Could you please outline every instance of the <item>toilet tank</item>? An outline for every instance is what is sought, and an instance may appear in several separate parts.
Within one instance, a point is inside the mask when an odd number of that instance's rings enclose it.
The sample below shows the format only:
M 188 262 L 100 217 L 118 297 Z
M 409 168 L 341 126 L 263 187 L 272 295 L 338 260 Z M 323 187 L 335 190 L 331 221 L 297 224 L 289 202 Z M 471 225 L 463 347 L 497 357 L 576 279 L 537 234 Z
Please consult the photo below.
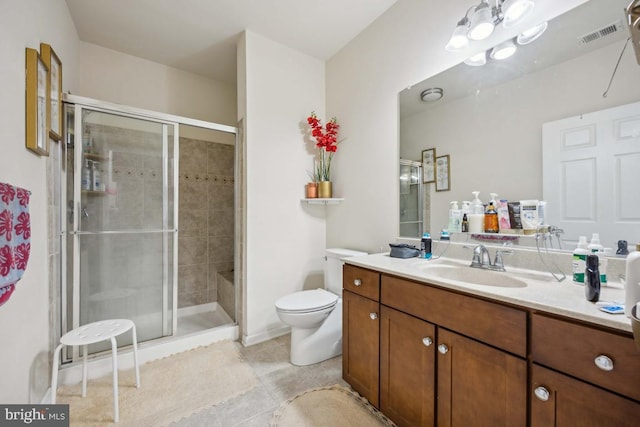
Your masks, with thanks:
M 343 259 L 351 257 L 367 255 L 367 253 L 343 248 L 334 248 L 330 249 L 327 249 L 325 254 L 324 281 L 325 289 L 330 291 L 338 295 L 341 295 L 342 289 L 342 267 L 344 263 Z

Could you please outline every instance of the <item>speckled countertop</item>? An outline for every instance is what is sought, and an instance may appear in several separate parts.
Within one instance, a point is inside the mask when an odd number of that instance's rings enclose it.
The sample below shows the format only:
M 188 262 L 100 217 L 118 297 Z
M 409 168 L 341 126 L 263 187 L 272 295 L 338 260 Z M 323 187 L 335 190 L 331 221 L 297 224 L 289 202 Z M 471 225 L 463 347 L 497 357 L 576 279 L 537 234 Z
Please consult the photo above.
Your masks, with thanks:
M 431 260 L 416 258 L 403 259 L 391 257 L 386 253 L 344 259 L 346 263 L 409 279 L 431 283 L 446 288 L 538 310 L 624 331 L 631 332 L 631 320 L 623 314 L 613 315 L 600 311 L 596 305 L 586 300 L 583 286 L 574 284 L 569 276 L 561 282 L 556 281 L 549 273 L 531 270 L 506 267 L 508 272 L 496 272 L 470 268 L 469 261 L 452 258 L 442 258 Z M 601 288 L 600 301 L 624 302 L 624 289 L 622 283 L 610 280 L 608 286 Z M 475 276 L 488 283 L 496 274 L 496 283 L 503 283 L 498 286 L 473 283 L 445 277 L 458 275 L 471 278 Z M 459 270 L 452 274 L 447 274 L 452 270 Z M 514 286 L 509 285 L 512 278 Z

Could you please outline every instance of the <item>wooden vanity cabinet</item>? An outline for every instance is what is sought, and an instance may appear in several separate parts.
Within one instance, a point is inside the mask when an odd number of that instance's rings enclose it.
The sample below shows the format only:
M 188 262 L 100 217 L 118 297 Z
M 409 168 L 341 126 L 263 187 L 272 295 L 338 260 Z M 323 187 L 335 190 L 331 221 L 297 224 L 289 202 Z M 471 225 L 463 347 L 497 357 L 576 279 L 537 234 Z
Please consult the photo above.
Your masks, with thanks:
M 436 333 L 435 325 L 388 307 L 381 305 L 380 348 L 380 410 L 399 426 L 433 426 L 435 419 L 435 383 Z
M 379 407 L 379 359 L 380 315 L 379 298 L 380 274 L 372 271 L 349 265 L 344 265 L 343 272 L 343 349 L 342 365 L 343 379 L 350 384 L 352 388 L 369 401 L 374 407 Z
M 532 317 L 531 345 L 533 362 L 531 380 L 531 426 L 631 426 L 639 425 L 640 415 L 640 352 L 636 349 L 632 338 L 621 333 L 611 332 L 541 314 L 535 313 Z
M 526 352 L 526 345 L 520 349 L 517 333 L 526 338 L 526 313 L 519 310 L 470 297 L 399 278 L 383 275 L 381 281 L 380 372 L 380 409 L 399 426 L 451 426 L 486 425 L 525 426 L 527 419 L 527 363 L 525 359 L 465 336 L 466 334 L 485 336 L 487 341 Z M 465 335 L 446 328 L 441 324 L 456 325 Z M 516 330 L 500 331 L 505 324 L 514 325 Z M 491 322 L 494 334 L 487 334 Z M 480 321 L 472 321 L 478 315 L 484 316 Z

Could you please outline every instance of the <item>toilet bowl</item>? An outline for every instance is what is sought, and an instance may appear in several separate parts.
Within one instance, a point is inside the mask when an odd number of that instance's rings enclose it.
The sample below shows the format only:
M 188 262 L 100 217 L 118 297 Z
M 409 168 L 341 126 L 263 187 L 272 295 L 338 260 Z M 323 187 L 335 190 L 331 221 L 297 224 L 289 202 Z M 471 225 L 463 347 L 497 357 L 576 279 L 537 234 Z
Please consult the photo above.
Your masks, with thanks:
M 277 300 L 275 305 L 278 316 L 282 322 L 291 327 L 291 350 L 290 359 L 292 364 L 302 366 L 318 363 L 341 354 L 342 350 L 342 300 L 340 296 L 342 292 L 342 273 L 343 259 L 348 257 L 365 255 L 367 253 L 345 249 L 328 249 L 325 256 L 324 281 L 326 289 L 317 289 L 297 292 L 284 296 Z

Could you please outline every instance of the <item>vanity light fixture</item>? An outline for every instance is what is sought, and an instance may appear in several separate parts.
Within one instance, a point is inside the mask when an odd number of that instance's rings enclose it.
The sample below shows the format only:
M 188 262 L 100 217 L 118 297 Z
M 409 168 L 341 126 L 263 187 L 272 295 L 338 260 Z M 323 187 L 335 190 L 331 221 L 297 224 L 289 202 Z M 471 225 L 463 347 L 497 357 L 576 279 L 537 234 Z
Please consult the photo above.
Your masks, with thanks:
M 548 22 L 545 21 L 529 29 L 524 31 L 518 35 L 516 40 L 519 45 L 525 45 L 530 43 L 534 41 L 540 37 L 546 30 L 548 26 Z
M 487 0 L 482 0 L 480 4 L 476 8 L 471 18 L 467 35 L 469 39 L 478 41 L 483 40 L 490 36 L 494 30 L 495 26 L 494 10 L 489 5 Z
M 443 97 L 443 89 L 441 88 L 428 88 L 421 92 L 420 97 L 423 102 L 428 102 L 426 103 L 435 102 L 439 100 Z
M 486 64 L 487 58 L 486 60 L 487 55 L 486 51 L 482 51 L 468 58 L 464 61 L 464 63 L 470 66 L 482 66 Z
M 522 21 L 525 17 L 529 15 L 535 4 L 533 0 L 495 0 L 495 6 L 491 6 L 488 0 L 481 0 L 479 4 L 468 9 L 464 17 L 458 22 L 454 31 L 445 48 L 447 51 L 458 51 L 467 47 L 470 40 L 479 41 L 488 38 L 493 32 L 496 25 L 502 23 L 505 28 L 511 27 Z
M 502 60 L 510 57 L 516 52 L 517 48 L 512 39 L 506 41 L 499 44 L 492 48 L 490 54 L 490 58 L 496 60 Z

